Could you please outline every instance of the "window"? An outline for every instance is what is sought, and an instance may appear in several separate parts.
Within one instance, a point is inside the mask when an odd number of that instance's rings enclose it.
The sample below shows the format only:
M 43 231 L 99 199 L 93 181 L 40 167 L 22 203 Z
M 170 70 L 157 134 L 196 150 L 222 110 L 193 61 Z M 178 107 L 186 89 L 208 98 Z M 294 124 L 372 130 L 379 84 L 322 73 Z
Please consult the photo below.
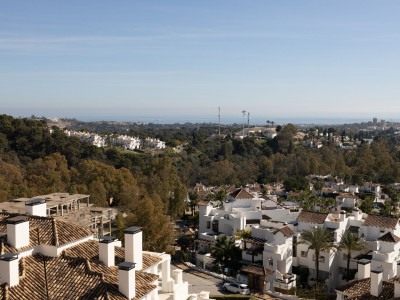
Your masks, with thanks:
M 207 228 L 210 228 L 211 226 L 211 222 L 209 221 L 207 221 Z
M 307 252 L 305 251 L 301 251 L 301 257 L 307 257 Z
M 325 261 L 325 257 L 324 256 L 320 256 L 319 258 L 319 262 L 324 263 Z M 315 261 L 315 254 L 313 254 L 313 261 Z
M 273 266 L 273 260 L 271 257 L 269 260 L 269 265 L 272 266 Z
M 346 260 L 347 261 L 348 256 L 345 252 L 343 255 L 343 260 Z

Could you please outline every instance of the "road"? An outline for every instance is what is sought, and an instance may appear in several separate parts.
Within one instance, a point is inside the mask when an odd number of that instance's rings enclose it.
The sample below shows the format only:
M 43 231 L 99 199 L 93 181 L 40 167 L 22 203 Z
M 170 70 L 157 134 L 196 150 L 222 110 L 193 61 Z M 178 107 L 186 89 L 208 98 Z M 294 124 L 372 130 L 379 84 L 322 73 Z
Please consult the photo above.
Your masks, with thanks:
M 188 267 L 182 264 L 179 264 L 179 268 L 183 270 L 183 281 L 187 281 L 189 284 L 189 294 L 194 293 L 199 293 L 202 291 L 208 291 L 212 295 L 217 295 L 226 294 L 222 289 L 222 285 L 223 281 L 212 276 L 199 272 Z M 178 269 L 178 267 L 174 265 L 171 265 L 172 270 Z

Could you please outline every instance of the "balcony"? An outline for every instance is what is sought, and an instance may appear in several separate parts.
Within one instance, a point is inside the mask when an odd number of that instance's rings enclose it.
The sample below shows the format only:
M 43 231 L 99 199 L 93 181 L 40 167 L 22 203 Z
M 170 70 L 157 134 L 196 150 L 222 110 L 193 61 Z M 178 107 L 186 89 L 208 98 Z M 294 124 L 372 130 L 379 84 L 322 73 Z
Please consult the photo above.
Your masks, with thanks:
M 373 259 L 386 262 L 393 262 L 396 257 L 396 253 L 395 251 L 388 253 L 381 252 L 377 251 L 373 251 L 372 255 Z
M 284 276 L 283 274 L 283 279 L 275 279 L 275 281 L 273 283 L 274 290 L 279 292 L 291 290 L 289 289 L 297 287 L 296 286 L 296 275 L 294 274 L 285 274 Z

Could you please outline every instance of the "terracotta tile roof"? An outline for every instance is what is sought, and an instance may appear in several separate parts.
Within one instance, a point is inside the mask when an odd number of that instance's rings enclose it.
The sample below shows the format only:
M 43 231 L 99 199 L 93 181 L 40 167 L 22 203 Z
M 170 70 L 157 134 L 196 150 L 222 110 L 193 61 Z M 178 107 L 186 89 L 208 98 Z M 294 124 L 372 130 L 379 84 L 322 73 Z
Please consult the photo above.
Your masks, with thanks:
M 253 199 L 253 196 L 249 193 L 245 191 L 246 190 L 240 188 L 233 192 L 229 194 L 232 198 L 237 199 Z
M 370 278 L 365 278 L 367 279 L 356 280 L 358 279 L 352 280 L 342 285 L 336 287 L 335 290 L 338 291 L 342 292 L 348 295 L 357 296 L 364 294 L 365 292 L 370 290 Z
M 255 274 L 262 276 L 266 276 L 270 275 L 274 273 L 274 271 L 261 265 L 255 264 L 250 264 L 248 265 L 244 265 L 241 269 L 242 272 L 250 273 Z
M 77 240 L 80 240 L 93 234 L 89 229 L 83 227 L 75 224 L 66 222 L 49 217 L 27 216 L 29 222 L 30 244 L 25 247 L 17 249 L 14 248 L 7 243 L 7 236 L 3 235 L 0 239 L 0 252 L 5 253 L 16 252 L 32 248 L 38 244 L 38 232 L 40 239 L 40 244 L 51 245 L 49 246 L 64 245 Z M 18 214 L 0 213 L 0 232 L 7 233 L 7 224 L 6 220 L 11 217 L 18 216 Z
M 396 243 L 400 241 L 400 237 L 399 237 L 394 234 L 390 232 L 388 232 L 379 238 L 378 239 L 379 241 L 388 242 Z
M 247 238 L 243 238 L 242 240 L 243 242 L 255 244 L 262 245 L 267 242 L 267 240 L 259 238 L 251 237 Z
M 290 237 L 295 233 L 287 226 L 283 226 L 285 227 L 280 228 L 280 232 L 282 232 L 282 234 L 286 237 Z
M 305 210 L 301 211 L 296 220 L 299 222 L 313 223 L 318 224 L 323 224 L 328 216 L 328 213 L 313 212 L 309 211 L 303 211 Z
M 117 267 L 113 267 L 109 268 L 103 265 L 93 263 L 89 264 L 85 259 L 78 258 L 72 258 L 62 255 L 56 258 L 46 257 L 47 285 L 50 299 L 108 299 L 121 300 L 127 298 L 118 291 L 118 271 Z M 20 283 L 16 286 L 9 288 L 4 284 L 0 286 L 0 294 L 3 295 L 7 294 L 9 300 L 18 300 L 47 299 L 44 271 L 43 256 L 37 254 L 25 258 L 25 276 L 20 279 Z M 135 300 L 139 299 L 158 287 L 152 283 L 157 280 L 158 276 L 141 272 L 136 272 L 136 295 Z
M 78 258 L 80 257 L 92 261 L 99 261 L 99 247 L 97 242 L 93 240 L 88 241 L 84 242 L 65 250 L 65 254 L 68 256 Z M 153 256 L 149 254 L 143 253 L 143 271 L 154 265 L 161 262 L 161 258 Z M 115 264 L 117 265 L 125 261 L 125 249 L 121 247 L 115 247 Z
M 396 227 L 399 222 L 399 218 L 395 217 L 391 217 L 378 215 L 369 214 L 371 215 L 368 215 L 364 223 L 365 226 L 371 226 L 384 228 L 395 229 Z
M 209 203 L 209 201 L 207 201 L 200 199 L 197 203 L 198 206 L 207 206 Z

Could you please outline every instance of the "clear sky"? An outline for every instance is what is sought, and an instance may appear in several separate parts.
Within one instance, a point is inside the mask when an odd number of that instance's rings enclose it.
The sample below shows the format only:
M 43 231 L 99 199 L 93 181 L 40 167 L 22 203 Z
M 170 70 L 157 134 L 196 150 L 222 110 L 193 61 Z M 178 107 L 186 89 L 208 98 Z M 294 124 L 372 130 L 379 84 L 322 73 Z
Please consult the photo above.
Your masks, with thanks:
M 338 1 L 242 1 L 229 0 L 175 1 L 98 1 L 19 1 L 2 1 L 0 8 L 0 113 L 25 116 L 36 115 L 101 119 L 136 118 L 140 116 L 163 118 L 197 116 L 214 119 L 219 105 L 223 116 L 237 116 L 241 121 L 241 110 L 247 110 L 254 116 L 271 120 L 276 118 L 369 118 L 375 116 L 382 118 L 400 118 L 400 1 Z

